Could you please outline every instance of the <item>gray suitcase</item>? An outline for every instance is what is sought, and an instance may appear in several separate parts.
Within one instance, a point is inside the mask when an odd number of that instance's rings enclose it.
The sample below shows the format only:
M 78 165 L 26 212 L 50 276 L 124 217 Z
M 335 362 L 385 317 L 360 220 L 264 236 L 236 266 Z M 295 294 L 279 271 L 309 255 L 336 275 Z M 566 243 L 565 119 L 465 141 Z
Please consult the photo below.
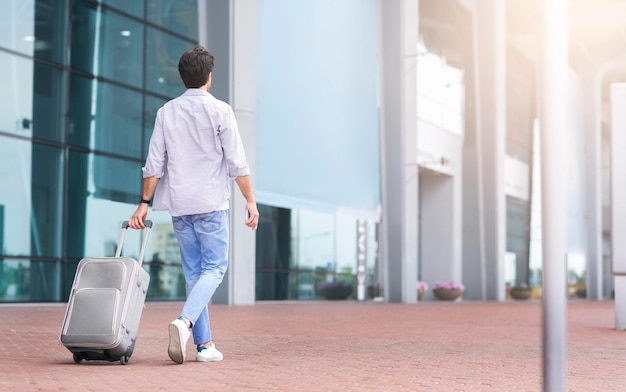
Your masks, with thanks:
M 141 267 L 152 222 L 147 220 L 143 222 L 146 226 L 138 262 L 129 257 L 120 257 L 125 235 L 128 228 L 128 221 L 123 222 L 115 257 L 84 258 L 78 264 L 67 307 L 59 341 L 73 353 L 74 362 L 79 363 L 83 360 L 94 360 L 119 361 L 123 365 L 127 364 L 134 350 L 138 329 L 150 278 L 148 273 Z

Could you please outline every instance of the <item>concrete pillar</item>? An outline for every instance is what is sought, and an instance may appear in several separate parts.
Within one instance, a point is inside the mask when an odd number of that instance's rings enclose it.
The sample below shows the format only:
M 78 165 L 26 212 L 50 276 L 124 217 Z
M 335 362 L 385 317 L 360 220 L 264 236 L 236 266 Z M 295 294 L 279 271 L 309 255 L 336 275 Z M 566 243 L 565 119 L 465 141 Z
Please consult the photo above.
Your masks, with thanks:
M 568 0 L 547 0 L 544 4 L 542 13 L 540 106 L 541 136 L 542 236 L 543 284 L 543 359 L 544 391 L 566 391 L 567 315 L 566 307 L 567 295 L 566 255 L 567 199 L 567 153 L 562 144 L 567 143 L 568 106 L 569 98 L 568 85 L 569 63 L 568 52 L 569 30 L 568 17 L 569 13 Z
M 504 185 L 504 163 L 506 151 L 506 14 L 505 0 L 481 0 L 476 3 L 477 47 L 477 65 L 479 120 L 480 128 L 476 129 L 480 144 L 479 149 L 481 158 L 478 177 L 479 194 L 482 198 L 480 206 L 484 209 L 478 213 L 482 218 L 483 249 L 484 265 L 480 267 L 484 275 L 484 294 L 483 299 L 503 301 L 506 295 L 504 279 L 504 259 L 506 247 L 506 199 Z
M 611 196 L 611 247 L 612 269 L 615 276 L 615 329 L 620 330 L 626 330 L 626 244 L 622 239 L 626 234 L 626 194 L 626 183 L 624 179 L 626 175 L 626 135 L 626 114 L 624 110 L 626 106 L 626 83 L 611 84 L 611 138 L 611 178 L 610 182 Z
M 597 72 L 594 67 L 583 74 L 583 82 L 584 137 L 585 147 L 585 181 L 587 212 L 587 249 L 586 256 L 587 278 L 587 298 L 593 300 L 599 300 L 603 298 L 603 251 L 602 230 L 603 226 L 602 215 L 602 135 L 601 112 L 601 87 Z
M 414 303 L 418 300 L 416 287 L 418 255 L 418 178 L 417 155 L 417 60 L 418 24 L 419 0 L 400 0 L 394 1 L 378 0 L 380 20 L 381 97 L 381 155 L 382 177 L 382 259 L 385 275 L 383 279 L 385 300 L 392 302 Z
M 472 28 L 472 66 L 466 74 L 466 88 L 470 88 L 474 101 L 474 122 L 466 128 L 464 144 L 462 148 L 462 189 L 461 193 L 462 205 L 462 245 L 462 280 L 466 287 L 464 298 L 471 299 L 486 300 L 486 267 L 484 253 L 484 207 L 482 182 L 482 150 L 480 98 L 479 79 L 478 26 L 476 22 L 476 13 L 475 6 L 471 6 L 473 19 Z
M 215 0 L 210 2 L 199 2 L 199 41 L 216 56 L 215 67 L 213 74 L 211 93 L 230 104 L 234 111 L 243 141 L 253 182 L 255 178 L 255 164 L 256 80 L 257 0 L 238 1 L 234 0 Z M 230 212 L 230 243 L 229 270 L 213 298 L 213 303 L 240 305 L 255 303 L 255 233 L 245 226 L 245 201 L 237 186 L 233 183 Z

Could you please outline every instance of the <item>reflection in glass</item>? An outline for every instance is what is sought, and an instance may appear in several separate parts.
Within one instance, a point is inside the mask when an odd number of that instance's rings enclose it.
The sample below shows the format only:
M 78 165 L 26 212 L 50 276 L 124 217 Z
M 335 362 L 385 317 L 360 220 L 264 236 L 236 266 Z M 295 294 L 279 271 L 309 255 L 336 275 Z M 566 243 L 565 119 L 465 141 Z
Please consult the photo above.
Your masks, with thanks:
M 144 1 L 140 0 L 131 0 L 133 1 L 125 0 L 101 0 L 101 2 L 109 6 L 130 14 L 134 15 L 136 17 L 143 19 L 144 15 Z
M 8 0 L 8 2 L 11 12 L 0 12 L 0 29 L 3 33 L 0 36 L 0 46 L 31 56 L 34 55 L 35 39 L 35 23 L 34 12 L 35 14 L 34 0 Z
M 64 141 L 66 113 L 66 94 L 67 90 L 65 81 L 67 73 L 58 69 L 35 63 L 34 70 L 32 124 L 31 123 L 33 137 L 45 139 L 60 142 Z M 22 125 L 27 126 L 24 122 Z
M 10 230 L 2 230 L 3 235 L 0 239 L 0 253 L 6 255 L 26 256 L 30 255 L 56 257 L 61 256 L 62 213 L 63 209 L 62 188 L 63 184 L 61 150 L 56 148 L 45 146 L 7 137 L 0 137 L 0 175 L 2 192 L 0 192 L 0 207 L 2 211 L 2 225 L 10 228 Z
M 198 38 L 198 11 L 197 0 L 147 0 L 147 20 L 166 29 L 170 30 L 194 40 Z
M 31 227 L 32 242 L 30 255 L 39 256 L 62 257 L 62 214 L 64 201 L 62 195 L 64 181 L 63 178 L 62 149 L 41 145 L 34 143 L 32 147 L 32 180 L 31 184 L 32 194 Z
M 289 290 L 290 275 L 287 271 L 283 272 L 270 271 L 268 272 L 256 272 L 256 283 L 255 287 L 256 291 L 255 296 L 255 300 L 283 300 L 297 298 Z
M 63 141 L 65 118 L 65 93 L 64 72 L 58 69 L 50 67 L 19 57 L 0 52 L 0 84 L 11 94 L 0 94 L 0 131 L 14 133 L 21 136 L 41 138 L 54 141 Z
M 28 137 L 32 136 L 33 94 L 33 80 L 34 68 L 33 61 L 5 53 L 0 51 L 0 84 L 5 91 L 9 91 L 11 93 L 0 94 L 0 131 L 9 132 Z
M 71 151 L 69 157 L 69 185 L 68 204 L 70 208 L 68 212 L 68 243 L 67 247 L 68 257 L 80 259 L 86 255 L 93 256 L 109 255 L 117 240 L 122 221 L 130 217 L 139 197 L 141 182 L 141 165 L 136 162 L 122 160 L 104 156 Z
M 136 158 L 142 158 L 142 136 L 141 132 L 142 126 L 141 110 L 142 104 L 141 94 L 131 90 L 104 82 L 100 82 L 77 75 L 72 75 L 71 82 L 71 124 L 70 143 L 90 149 L 124 155 Z
M 259 204 L 260 224 L 264 229 L 257 233 L 256 250 L 256 300 L 308 299 L 319 298 L 316 288 L 319 283 L 329 281 L 343 281 L 356 282 L 357 260 L 357 221 L 355 217 L 339 213 L 335 214 L 303 210 L 292 210 Z M 376 280 L 376 223 L 372 221 L 365 221 L 367 229 L 363 233 L 366 283 Z
M 37 0 L 35 10 L 35 39 L 34 43 L 35 57 L 41 58 L 64 64 L 66 63 L 67 29 L 66 30 L 67 22 L 67 0 Z
M 335 242 L 336 220 L 333 214 L 325 213 L 320 213 L 303 210 L 295 210 L 293 213 L 294 228 L 293 232 L 295 245 L 293 262 L 298 269 L 307 269 L 311 270 L 320 269 L 333 273 L 338 269 Z M 351 248 L 343 242 L 342 249 Z
M 179 300 L 185 298 L 185 282 L 181 267 L 180 252 L 169 214 L 165 212 L 155 212 L 151 211 L 149 217 L 153 222 L 153 227 L 145 259 L 145 268 L 149 271 L 151 278 L 150 287 L 148 293 L 148 298 L 155 299 L 175 299 Z
M 36 262 L 27 260 L 9 259 L 0 260 L 0 302 L 43 302 L 60 301 L 65 299 L 62 295 L 60 284 L 61 284 L 61 265 L 57 262 Z
M 178 61 L 183 52 L 193 48 L 196 45 L 192 42 L 182 40 L 160 30 L 148 27 L 147 32 L 146 63 L 146 89 L 158 93 L 174 98 L 185 91 L 185 87 L 180 77 L 178 70 Z
M 260 300 L 267 299 L 288 299 L 288 282 L 290 269 L 291 249 L 292 245 L 290 237 L 291 227 L 291 210 L 259 204 L 260 224 L 264 229 L 257 232 L 256 247 L 256 298 Z
M 4 210 L 4 225 L 11 230 L 4 230 L 3 246 L 2 251 L 3 255 L 29 256 L 31 249 L 31 207 L 30 203 L 32 194 L 31 188 L 32 158 L 31 144 L 23 140 L 0 136 L 0 190 L 0 205 Z
M 144 266 L 149 273 L 151 278 L 147 296 L 148 299 L 171 300 L 184 300 L 185 296 L 185 282 L 181 266 L 173 266 L 161 264 L 150 263 Z
M 28 55 L 63 64 L 65 63 L 66 44 L 67 40 L 66 18 L 67 0 L 3 0 L 2 4 L 4 12 L 0 12 L 0 46 Z
M 100 76 L 138 87 L 142 86 L 143 54 L 143 27 L 141 23 L 112 12 L 102 11 L 94 4 L 76 0 L 73 7 L 72 29 L 73 27 L 72 39 L 71 62 L 72 67 Z

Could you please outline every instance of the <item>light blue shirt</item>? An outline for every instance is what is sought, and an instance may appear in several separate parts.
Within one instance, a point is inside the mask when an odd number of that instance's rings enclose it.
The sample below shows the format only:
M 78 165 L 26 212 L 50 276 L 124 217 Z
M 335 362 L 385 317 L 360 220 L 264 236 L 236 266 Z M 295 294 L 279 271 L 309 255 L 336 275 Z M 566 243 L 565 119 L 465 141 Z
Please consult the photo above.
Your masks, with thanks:
M 226 103 L 217 99 L 207 92 L 199 89 L 189 89 L 180 96 L 168 102 L 158 111 L 145 165 L 142 169 L 144 178 L 153 177 L 160 178 L 155 191 L 152 206 L 153 210 L 164 210 L 175 216 L 198 214 L 228 209 L 231 187 L 231 179 L 250 174 L 242 142 L 232 108 Z

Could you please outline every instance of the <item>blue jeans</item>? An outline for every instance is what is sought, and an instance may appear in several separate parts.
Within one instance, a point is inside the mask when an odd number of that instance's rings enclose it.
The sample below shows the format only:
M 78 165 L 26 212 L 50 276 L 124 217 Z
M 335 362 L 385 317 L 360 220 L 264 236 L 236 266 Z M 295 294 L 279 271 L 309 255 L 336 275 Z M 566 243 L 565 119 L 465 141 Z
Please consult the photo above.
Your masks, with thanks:
M 186 286 L 186 301 L 180 316 L 185 317 L 193 323 L 192 329 L 195 345 L 212 341 L 208 309 L 208 304 L 218 286 L 221 282 L 228 266 L 229 228 L 229 210 L 223 210 L 200 214 L 172 217 L 174 231 L 180 248 L 181 260 Z

